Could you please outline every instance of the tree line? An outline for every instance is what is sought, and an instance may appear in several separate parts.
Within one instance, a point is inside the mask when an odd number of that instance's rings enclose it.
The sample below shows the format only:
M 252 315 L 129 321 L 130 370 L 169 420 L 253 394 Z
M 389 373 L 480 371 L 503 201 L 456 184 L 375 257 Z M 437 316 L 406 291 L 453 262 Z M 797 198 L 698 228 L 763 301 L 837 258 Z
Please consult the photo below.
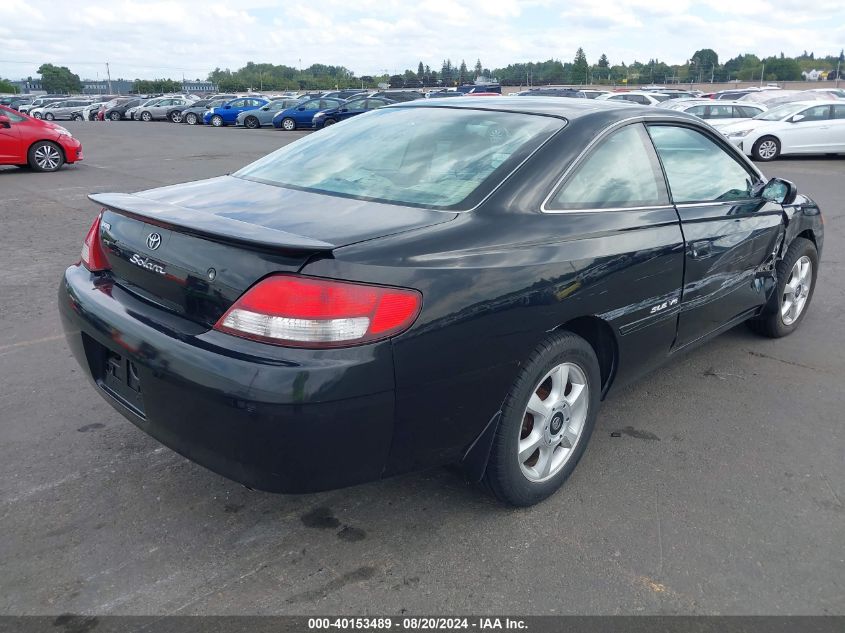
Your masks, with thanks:
M 280 64 L 248 62 L 244 67 L 235 70 L 215 68 L 206 79 L 216 84 L 221 91 L 336 89 L 354 87 L 373 88 L 379 85 L 388 85 L 393 88 L 452 87 L 477 81 L 497 81 L 505 86 L 602 84 L 611 85 L 630 85 L 743 81 L 794 81 L 803 79 L 802 72 L 813 70 L 827 71 L 829 80 L 845 73 L 845 51 L 837 55 L 817 56 L 806 51 L 795 57 L 781 55 L 762 58 L 750 53 L 742 54 L 721 62 L 717 53 L 709 48 L 697 50 L 683 64 L 668 64 L 655 58 L 644 61 L 611 63 L 606 54 L 602 54 L 591 64 L 584 50 L 578 48 L 571 62 L 551 59 L 545 61 L 510 64 L 502 68 L 487 69 L 478 58 L 472 66 L 461 60 L 459 64 L 449 58 L 442 60 L 438 69 L 420 61 L 415 69 L 406 69 L 403 73 L 358 76 L 346 66 L 315 64 L 301 68 Z M 77 93 L 82 91 L 81 79 L 67 67 L 45 63 L 38 69 L 42 82 L 42 88 L 49 93 Z M 143 80 L 135 79 L 134 92 L 143 94 L 181 91 L 183 83 L 170 79 Z M 14 86 L 8 81 L 0 79 L 0 92 L 15 92 Z

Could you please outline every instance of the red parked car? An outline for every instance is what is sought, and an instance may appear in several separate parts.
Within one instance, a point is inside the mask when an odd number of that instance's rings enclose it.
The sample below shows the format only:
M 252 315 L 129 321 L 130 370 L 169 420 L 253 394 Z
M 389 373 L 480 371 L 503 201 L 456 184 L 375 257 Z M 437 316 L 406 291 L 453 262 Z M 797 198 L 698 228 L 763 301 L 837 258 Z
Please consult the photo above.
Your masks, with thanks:
M 4 106 L 0 106 L 0 165 L 9 165 L 28 166 L 37 171 L 49 172 L 59 170 L 63 164 L 77 162 L 83 159 L 82 144 L 64 128 L 51 122 L 33 118 Z

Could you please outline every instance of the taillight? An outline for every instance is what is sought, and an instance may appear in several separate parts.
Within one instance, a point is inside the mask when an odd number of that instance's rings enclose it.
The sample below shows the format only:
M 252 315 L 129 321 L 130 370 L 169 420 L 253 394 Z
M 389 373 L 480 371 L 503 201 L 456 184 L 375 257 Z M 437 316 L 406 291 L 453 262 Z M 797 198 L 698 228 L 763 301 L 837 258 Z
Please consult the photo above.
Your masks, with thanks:
M 93 272 L 103 271 L 109 269 L 109 265 L 100 240 L 100 228 L 101 214 L 98 214 L 88 232 L 84 241 L 81 252 L 81 263 L 89 270 Z
M 217 330 L 242 337 L 285 346 L 312 348 L 343 347 L 362 344 L 391 337 L 408 329 L 419 314 L 423 296 L 416 290 L 396 288 L 284 274 L 277 274 L 265 278 L 242 295 L 213 327 Z

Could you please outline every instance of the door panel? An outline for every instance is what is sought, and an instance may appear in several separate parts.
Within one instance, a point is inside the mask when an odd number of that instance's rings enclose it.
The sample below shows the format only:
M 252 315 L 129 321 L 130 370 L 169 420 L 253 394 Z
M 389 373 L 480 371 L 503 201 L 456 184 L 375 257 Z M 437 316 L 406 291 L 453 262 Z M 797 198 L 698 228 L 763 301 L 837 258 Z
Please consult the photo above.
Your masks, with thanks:
M 770 288 L 759 278 L 771 276 L 771 271 L 765 271 L 782 228 L 782 209 L 779 205 L 758 199 L 743 202 L 713 203 L 698 205 L 677 205 L 686 244 L 686 266 L 680 319 L 676 346 L 681 347 L 711 333 L 735 318 L 765 303 Z
M 652 125 L 649 130 L 665 171 L 685 239 L 685 271 L 677 338 L 675 347 L 680 348 L 717 330 L 738 317 L 763 305 L 772 287 L 772 252 L 783 230 L 783 214 L 781 206 L 756 197 L 759 176 L 737 159 L 722 139 L 688 127 L 676 125 Z
M 821 105 L 808 108 L 800 112 L 805 118 L 796 122 L 784 122 L 778 134 L 781 140 L 783 153 L 811 153 L 829 151 L 827 148 L 831 145 L 829 133 L 831 128 L 830 111 L 830 105 Z
M 18 130 L 16 130 L 16 123 L 12 122 L 11 128 L 6 128 L 0 127 L 0 163 L 10 164 L 20 161 L 22 152 L 20 137 Z

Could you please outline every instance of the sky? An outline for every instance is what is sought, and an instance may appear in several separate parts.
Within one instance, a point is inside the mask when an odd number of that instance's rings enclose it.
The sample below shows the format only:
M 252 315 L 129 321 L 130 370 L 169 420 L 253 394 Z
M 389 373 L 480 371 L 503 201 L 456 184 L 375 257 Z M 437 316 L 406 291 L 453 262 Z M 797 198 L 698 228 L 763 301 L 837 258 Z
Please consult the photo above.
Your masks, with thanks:
M 838 54 L 845 44 L 845 0 L 612 0 L 416 0 L 326 0 L 285 3 L 267 0 L 181 0 L 159 1 L 125 0 L 3 0 L 3 18 L 0 22 L 0 77 L 14 79 L 37 75 L 37 68 L 44 62 L 67 66 L 84 79 L 104 78 L 108 61 L 112 78 L 205 78 L 214 67 L 237 69 L 249 61 L 308 67 L 312 62 L 345 66 L 360 76 L 416 69 L 419 60 L 438 71 L 444 58 L 472 67 L 478 58 L 487 69 L 511 63 L 555 59 L 571 62 L 579 45 L 583 47 L 591 64 L 604 52 L 612 64 L 656 58 L 667 63 L 684 63 L 699 48 L 714 48 L 722 62 L 740 53 L 800 55 L 805 49 L 819 55 Z

